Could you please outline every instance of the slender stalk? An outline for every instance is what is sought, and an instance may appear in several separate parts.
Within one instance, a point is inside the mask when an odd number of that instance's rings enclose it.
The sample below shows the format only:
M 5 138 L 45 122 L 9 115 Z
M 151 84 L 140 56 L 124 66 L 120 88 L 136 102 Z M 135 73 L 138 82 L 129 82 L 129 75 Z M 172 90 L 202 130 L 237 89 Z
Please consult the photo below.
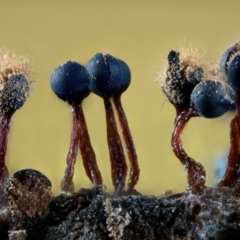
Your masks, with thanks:
M 61 190 L 64 191 L 69 192 L 73 192 L 74 190 L 74 185 L 73 181 L 74 169 L 75 164 L 78 150 L 78 143 L 79 139 L 78 132 L 79 127 L 78 125 L 79 123 L 77 119 L 78 111 L 78 107 L 74 105 L 72 105 L 73 119 L 73 123 L 71 135 L 70 146 L 67 156 L 66 162 L 67 166 L 66 165 L 65 173 L 61 182 Z
M 133 190 L 139 179 L 140 170 L 139 167 L 138 163 L 138 159 L 135 147 L 133 140 L 128 123 L 124 110 L 121 103 L 121 97 L 120 95 L 113 98 L 113 99 L 117 112 L 120 123 L 122 130 L 122 132 L 126 147 L 130 164 L 130 175 L 127 187 L 128 187 L 127 191 L 129 191 Z
M 91 181 L 95 186 L 99 186 L 103 183 L 101 174 L 97 164 L 96 157 L 90 141 L 90 138 L 88 132 L 87 126 L 81 105 L 79 106 L 75 106 L 75 110 L 78 124 L 77 123 L 78 128 L 77 133 L 78 131 L 79 141 L 79 146 L 85 169 L 87 175 Z
M 125 181 L 127 173 L 127 166 L 121 141 L 120 137 L 118 133 L 112 105 L 109 98 L 104 98 L 104 103 L 106 112 L 107 132 L 107 138 L 109 150 L 111 164 L 112 174 L 111 172 L 112 178 L 112 179 L 115 190 L 116 193 L 120 193 L 124 189 L 125 185 Z
M 194 193 L 201 193 L 204 188 L 205 182 L 205 176 L 206 176 L 204 167 L 193 159 L 188 156 L 184 149 L 182 145 L 181 136 L 184 128 L 188 122 L 192 117 L 196 116 L 193 111 L 192 108 L 188 108 L 188 109 L 180 111 L 177 110 L 177 112 L 175 122 L 175 126 L 172 134 L 172 138 L 171 142 L 173 150 L 176 156 L 181 162 L 187 174 L 188 182 L 188 186 L 190 190 Z
M 222 180 L 218 183 L 218 186 L 222 186 L 235 187 L 238 185 L 238 190 L 240 186 L 240 93 L 238 90 L 237 94 L 238 100 L 237 98 L 236 111 L 236 115 L 232 121 L 231 120 L 230 129 L 230 151 L 228 157 L 225 175 L 224 176 Z
M 0 205 L 1 205 L 5 202 L 4 199 L 4 187 L 6 180 L 8 176 L 8 170 L 5 164 L 5 158 L 7 150 L 7 143 L 9 134 L 11 119 L 15 111 L 16 110 L 14 110 L 7 112 L 3 113 L 2 118 L 0 124 Z

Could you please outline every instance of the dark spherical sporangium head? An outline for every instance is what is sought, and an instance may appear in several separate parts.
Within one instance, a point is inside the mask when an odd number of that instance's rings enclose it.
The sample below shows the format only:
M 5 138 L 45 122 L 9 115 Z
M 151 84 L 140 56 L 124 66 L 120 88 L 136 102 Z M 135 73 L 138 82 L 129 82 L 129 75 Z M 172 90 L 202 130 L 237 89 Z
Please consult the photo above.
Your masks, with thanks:
M 90 92 L 90 77 L 85 67 L 74 61 L 68 61 L 63 64 L 59 66 L 52 72 L 50 82 L 51 87 L 53 91 L 58 97 L 64 101 L 66 101 L 70 104 L 80 104 L 84 98 L 88 96 Z
M 12 75 L 8 81 L 7 82 L 1 94 L 1 96 L 0 107 L 2 112 L 7 112 L 12 110 L 16 110 L 22 107 L 24 104 L 29 94 L 30 89 L 29 84 L 27 80 L 23 75 L 19 74 L 20 75 Z
M 98 53 L 94 56 L 93 56 L 87 64 L 86 67 L 91 77 L 91 87 L 93 92 L 98 95 L 104 98 L 106 97 L 110 97 L 122 94 L 126 90 L 130 84 L 131 79 L 131 75 L 130 70 L 127 64 L 121 60 L 114 57 L 108 54 Z
M 195 111 L 198 115 L 207 118 L 215 118 L 221 116 L 234 106 L 236 100 L 234 91 L 226 84 L 219 81 L 211 80 L 205 80 L 200 83 L 196 86 L 192 92 L 191 97 L 191 104 Z

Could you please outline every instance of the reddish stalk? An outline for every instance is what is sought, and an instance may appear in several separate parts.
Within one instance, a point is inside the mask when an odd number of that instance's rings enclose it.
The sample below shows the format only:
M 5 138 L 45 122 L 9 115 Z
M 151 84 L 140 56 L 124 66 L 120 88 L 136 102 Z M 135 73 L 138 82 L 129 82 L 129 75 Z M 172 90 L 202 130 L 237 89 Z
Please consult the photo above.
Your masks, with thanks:
M 77 105 L 72 105 L 73 119 L 73 125 L 71 135 L 70 147 L 68 153 L 66 162 L 67 164 L 64 176 L 61 183 L 61 187 L 62 191 L 73 192 L 74 190 L 74 185 L 73 180 L 74 170 L 78 149 L 78 145 L 80 150 L 83 161 L 83 164 L 87 175 L 91 181 L 95 185 L 102 185 L 102 177 L 97 165 L 95 154 L 91 145 L 90 138 L 88 132 L 87 127 L 82 109 L 82 107 Z
M 139 167 L 138 162 L 138 158 L 136 152 L 134 143 L 132 137 L 129 127 L 127 119 L 121 103 L 121 96 L 119 95 L 120 96 L 115 96 L 113 99 L 117 112 L 120 123 L 122 130 L 122 132 L 126 147 L 129 160 L 130 164 L 130 175 L 127 187 L 128 187 L 127 191 L 132 191 L 137 183 L 139 179 L 140 170 Z
M 236 111 L 236 115 L 232 121 L 231 120 L 230 129 L 230 151 L 228 157 L 225 175 L 224 176 L 222 180 L 218 183 L 218 186 L 222 186 L 235 187 L 238 185 L 239 188 L 240 184 L 240 93 L 238 90 L 237 94 L 238 100 L 237 98 Z
M 109 150 L 111 165 L 112 172 L 111 174 L 113 183 L 115 190 L 116 194 L 122 192 L 125 186 L 125 181 L 127 173 L 127 166 L 121 141 L 120 137 L 118 133 L 112 105 L 109 98 L 104 98 L 104 104 L 106 112 L 107 132 L 107 138 Z
M 67 166 L 66 165 L 65 173 L 61 182 L 61 190 L 64 191 L 69 192 L 73 192 L 74 190 L 74 185 L 73 181 L 74 169 L 75 164 L 78 150 L 78 143 L 79 139 L 78 132 L 79 127 L 78 125 L 79 123 L 77 119 L 78 117 L 78 107 L 74 105 L 72 105 L 73 119 L 73 123 L 71 135 L 70 146 L 67 156 L 66 162 Z
M 16 110 L 14 110 L 7 112 L 3 113 L 2 118 L 0 122 L 0 205 L 2 205 L 4 201 L 4 187 L 6 180 L 8 176 L 8 170 L 5 164 L 5 158 L 7 150 L 7 143 L 9 134 L 11 119 L 15 111 Z
M 194 193 L 201 193 L 204 188 L 205 184 L 205 176 L 206 176 L 204 167 L 193 159 L 188 156 L 184 149 L 182 145 L 181 136 L 184 128 L 188 122 L 192 117 L 196 116 L 194 113 L 192 108 L 187 108 L 189 109 L 181 110 L 177 109 L 177 112 L 175 120 L 175 126 L 172 134 L 172 138 L 171 142 L 173 150 L 176 156 L 181 162 L 187 174 L 188 182 L 188 188 Z
M 74 105 L 76 114 L 78 125 L 77 123 L 78 128 L 77 133 L 78 131 L 79 141 L 79 146 L 85 169 L 87 175 L 91 181 L 95 186 L 99 186 L 103 184 L 102 177 L 98 167 L 95 154 L 91 144 L 90 139 L 88 132 L 87 126 L 81 105 L 79 106 L 75 106 Z

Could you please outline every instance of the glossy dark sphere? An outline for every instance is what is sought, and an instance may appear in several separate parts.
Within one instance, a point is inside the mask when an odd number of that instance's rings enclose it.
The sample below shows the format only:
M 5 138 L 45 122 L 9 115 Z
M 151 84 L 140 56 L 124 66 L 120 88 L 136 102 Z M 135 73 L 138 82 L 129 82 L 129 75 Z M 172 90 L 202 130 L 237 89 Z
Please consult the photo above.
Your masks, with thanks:
M 233 108 L 235 105 L 236 100 L 235 93 L 230 87 L 223 83 L 218 81 L 210 80 L 205 80 L 207 81 L 203 81 L 196 86 L 192 92 L 191 97 L 191 104 L 195 111 L 198 115 L 207 118 L 215 118 L 220 116 L 227 112 L 228 110 Z
M 7 112 L 12 110 L 16 110 L 22 107 L 26 100 L 29 94 L 30 88 L 27 80 L 23 75 L 19 74 L 20 75 L 15 75 L 11 76 L 9 80 L 7 82 L 2 92 L 1 97 L 0 104 L 0 108 L 2 112 Z
M 88 96 L 90 92 L 90 77 L 87 71 L 83 66 L 76 62 L 72 61 L 68 61 L 63 64 L 59 66 L 52 72 L 50 82 L 51 87 L 53 91 L 58 97 L 64 101 L 66 101 L 70 104 L 80 104 L 84 98 Z
M 91 77 L 91 87 L 93 92 L 98 95 L 104 98 L 109 97 L 116 96 L 121 94 L 127 89 L 130 84 L 131 79 L 131 75 L 130 70 L 126 63 L 108 54 L 99 53 L 90 59 L 91 60 L 87 63 L 86 67 Z
M 236 90 L 240 90 L 240 55 L 236 55 L 232 60 L 229 65 L 228 67 L 227 74 L 227 81 L 232 88 Z

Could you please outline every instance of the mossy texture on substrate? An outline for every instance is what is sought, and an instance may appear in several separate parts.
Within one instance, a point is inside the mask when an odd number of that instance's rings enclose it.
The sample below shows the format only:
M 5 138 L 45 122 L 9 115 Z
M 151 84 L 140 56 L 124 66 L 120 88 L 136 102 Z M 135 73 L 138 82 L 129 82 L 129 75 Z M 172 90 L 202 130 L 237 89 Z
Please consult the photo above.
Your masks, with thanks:
M 125 240 L 189 239 L 209 239 L 213 240 L 234 239 L 240 239 L 240 214 L 239 210 L 240 206 L 239 196 L 235 196 L 228 188 L 207 188 L 201 196 L 191 194 L 187 192 L 166 197 L 150 197 L 138 195 L 122 196 L 123 197 L 112 196 L 96 188 L 91 189 L 83 189 L 69 196 L 64 194 L 54 197 L 48 208 L 48 213 L 44 216 L 29 217 L 23 212 L 16 209 L 12 210 L 8 207 L 5 207 L 0 210 L 0 235 L 2 240 L 13 239 L 46 239 L 50 240 L 61 239 L 71 239 L 90 240 L 92 239 L 117 240 L 121 239 Z

